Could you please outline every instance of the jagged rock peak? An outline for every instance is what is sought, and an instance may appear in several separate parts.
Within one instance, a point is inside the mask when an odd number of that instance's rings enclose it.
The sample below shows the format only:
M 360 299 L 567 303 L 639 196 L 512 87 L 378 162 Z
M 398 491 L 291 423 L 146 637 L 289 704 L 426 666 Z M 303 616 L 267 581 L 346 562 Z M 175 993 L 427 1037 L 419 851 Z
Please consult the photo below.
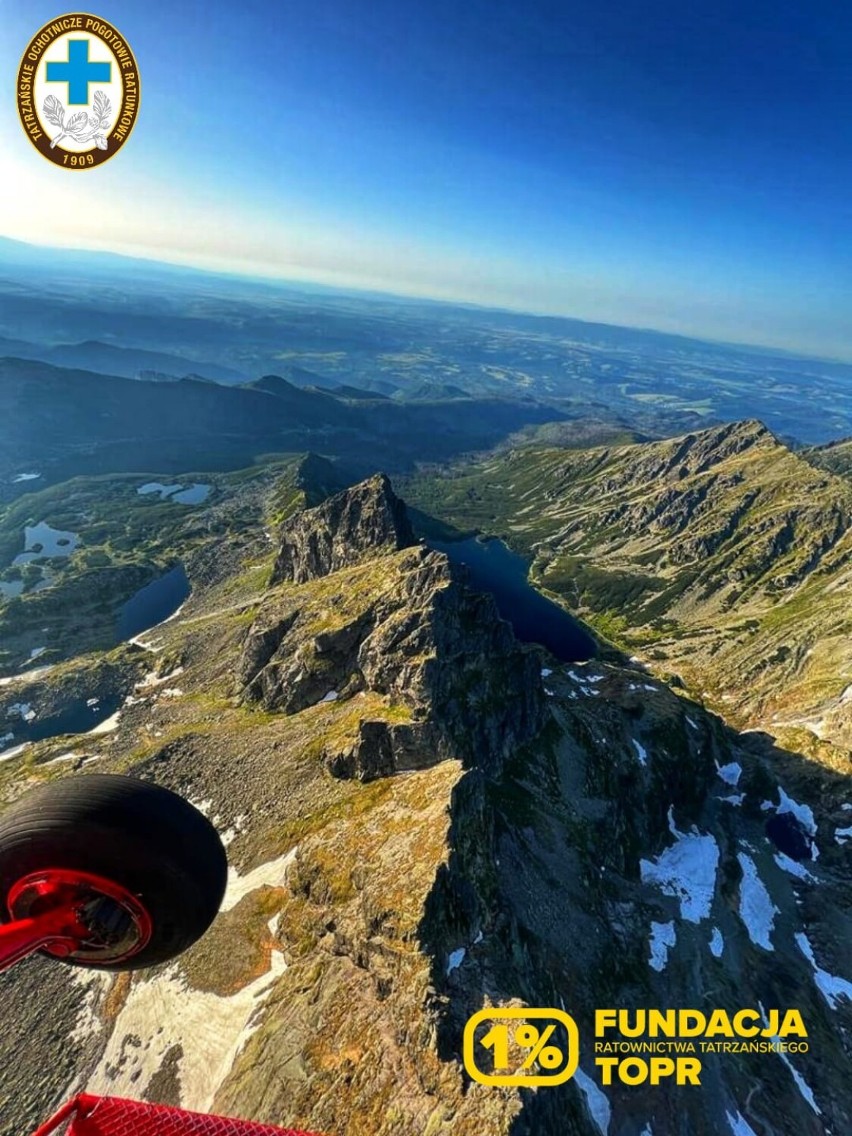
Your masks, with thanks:
M 342 483 L 332 462 L 312 452 L 307 452 L 297 466 L 295 480 L 296 486 L 303 492 L 305 507 L 312 508 L 320 504 L 342 488 Z
M 450 756 L 495 773 L 509 755 L 536 736 L 548 720 L 538 652 L 519 646 L 508 623 L 501 619 L 493 597 L 469 589 L 464 570 L 450 564 L 445 555 L 419 546 L 343 572 L 334 602 L 335 618 L 329 623 L 326 589 L 305 588 L 300 592 L 271 593 L 245 636 L 235 680 L 240 699 L 261 705 L 267 712 L 298 713 L 325 700 L 341 702 L 365 695 L 356 732 L 333 733 L 323 748 L 323 757 L 332 774 L 364 780 L 430 766 Z M 374 704 L 377 695 L 392 712 L 390 719 Z M 371 588 L 368 581 L 375 574 L 380 577 Z
M 718 427 L 699 432 L 698 437 L 705 435 L 709 441 L 715 441 L 717 445 L 730 447 L 733 452 L 740 452 L 753 446 L 783 447 L 784 443 L 759 419 L 744 419 L 723 424 Z
M 757 419 L 747 419 L 722 424 L 682 436 L 659 444 L 659 448 L 676 452 L 681 461 L 697 461 L 704 466 L 708 461 L 714 464 L 756 446 L 778 446 L 779 442 L 768 428 Z
M 378 474 L 333 496 L 314 508 L 308 509 L 289 519 L 282 528 L 280 549 L 270 581 L 272 585 L 287 581 L 303 583 L 382 554 L 398 551 L 417 543 L 404 504 L 396 495 L 386 474 Z

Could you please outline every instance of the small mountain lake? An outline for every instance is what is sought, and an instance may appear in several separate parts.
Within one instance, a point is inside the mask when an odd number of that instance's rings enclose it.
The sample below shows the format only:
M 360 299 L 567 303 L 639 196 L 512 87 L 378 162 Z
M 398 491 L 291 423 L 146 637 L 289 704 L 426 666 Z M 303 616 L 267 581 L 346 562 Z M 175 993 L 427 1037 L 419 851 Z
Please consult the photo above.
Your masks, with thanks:
M 471 584 L 475 589 L 493 594 L 501 616 L 510 622 L 519 641 L 540 643 L 562 662 L 579 662 L 593 657 L 597 651 L 594 640 L 572 616 L 533 587 L 528 580 L 528 565 L 523 557 L 513 552 L 499 539 L 471 539 L 449 542 L 428 541 L 429 547 L 446 554 L 453 563 L 465 564 L 469 571 Z
M 118 621 L 118 636 L 123 641 L 136 637 L 171 617 L 190 595 L 191 587 L 183 565 L 179 565 L 138 591 L 121 609 Z
M 143 496 L 154 494 L 160 499 L 187 505 L 196 505 L 205 503 L 211 491 L 212 485 L 196 483 L 184 488 L 183 484 L 172 484 L 168 485 L 158 482 L 149 482 L 137 489 L 137 494 Z
M 123 700 L 120 696 L 114 695 L 103 699 L 90 699 L 80 698 L 56 713 L 42 718 L 34 717 L 26 705 L 18 704 L 16 714 L 0 724 L 0 733 L 14 733 L 14 739 L 4 736 L 3 745 L 18 745 L 24 742 L 37 742 L 58 736 L 87 733 L 108 720 L 120 709 Z

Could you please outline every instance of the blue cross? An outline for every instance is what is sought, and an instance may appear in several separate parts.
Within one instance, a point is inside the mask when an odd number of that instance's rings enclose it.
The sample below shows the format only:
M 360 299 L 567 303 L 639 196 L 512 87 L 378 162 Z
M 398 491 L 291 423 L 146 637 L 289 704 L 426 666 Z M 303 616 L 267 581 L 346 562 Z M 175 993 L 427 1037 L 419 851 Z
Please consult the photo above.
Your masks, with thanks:
M 48 62 L 46 76 L 47 82 L 68 82 L 68 101 L 70 105 L 89 105 L 88 84 L 98 82 L 107 83 L 111 82 L 111 63 L 89 61 L 89 40 L 69 40 L 69 53 L 67 62 Z

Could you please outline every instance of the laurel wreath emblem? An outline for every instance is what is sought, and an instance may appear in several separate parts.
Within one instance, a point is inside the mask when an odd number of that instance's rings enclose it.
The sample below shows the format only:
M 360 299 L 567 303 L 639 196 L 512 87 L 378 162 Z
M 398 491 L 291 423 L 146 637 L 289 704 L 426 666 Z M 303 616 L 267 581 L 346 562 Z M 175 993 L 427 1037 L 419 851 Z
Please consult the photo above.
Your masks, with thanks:
M 66 110 L 61 101 L 51 94 L 44 101 L 44 115 L 48 122 L 59 128 L 59 132 L 50 143 L 51 150 L 63 139 L 67 137 L 80 144 L 92 141 L 102 150 L 109 148 L 106 133 L 109 127 L 112 111 L 110 100 L 102 91 L 96 91 L 93 100 L 93 110 L 91 116 L 85 111 L 76 112 L 66 119 Z

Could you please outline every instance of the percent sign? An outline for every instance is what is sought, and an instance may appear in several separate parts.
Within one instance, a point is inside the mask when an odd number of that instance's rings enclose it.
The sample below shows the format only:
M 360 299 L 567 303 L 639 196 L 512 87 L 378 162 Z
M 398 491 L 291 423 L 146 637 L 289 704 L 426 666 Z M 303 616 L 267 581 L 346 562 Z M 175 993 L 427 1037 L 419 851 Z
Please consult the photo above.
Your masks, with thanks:
M 530 1024 L 524 1023 L 516 1028 L 511 1034 L 511 1039 L 517 1047 L 529 1051 L 521 1067 L 524 1070 L 530 1069 L 536 1062 L 544 1069 L 552 1070 L 557 1068 L 564 1062 L 564 1053 L 558 1046 L 547 1044 L 556 1027 L 551 1024 L 542 1031 Z M 482 1039 L 481 1043 L 485 1048 L 492 1049 L 495 1068 L 505 1069 L 510 1067 L 509 1053 L 510 1027 L 503 1023 L 496 1023 Z

